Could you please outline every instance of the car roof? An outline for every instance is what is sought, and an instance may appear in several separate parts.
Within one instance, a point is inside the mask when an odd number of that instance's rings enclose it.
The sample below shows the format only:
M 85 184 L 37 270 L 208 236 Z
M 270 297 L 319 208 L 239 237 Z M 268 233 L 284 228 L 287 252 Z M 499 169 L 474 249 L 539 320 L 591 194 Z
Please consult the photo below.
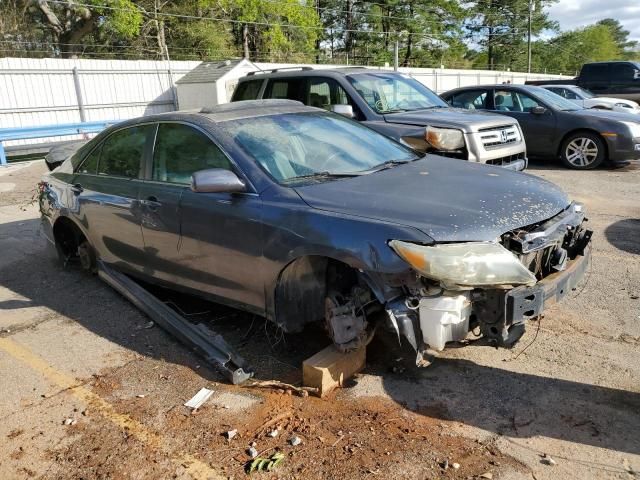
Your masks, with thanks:
M 197 109 L 174 111 L 134 118 L 118 123 L 113 126 L 119 128 L 145 123 L 163 121 L 186 121 L 191 120 L 198 124 L 206 120 L 217 123 L 253 117 L 293 113 L 309 112 L 326 113 L 326 110 L 307 106 L 298 101 L 282 99 L 269 99 L 265 100 L 248 100 L 222 104 L 210 107 L 205 107 Z
M 282 78 L 318 76 L 319 75 L 331 77 L 341 77 L 367 73 L 382 73 L 386 74 L 393 73 L 399 73 L 391 70 L 383 70 L 375 68 L 359 67 L 323 68 L 316 69 L 309 67 L 294 67 L 288 68 L 251 72 L 244 77 L 240 78 L 240 82 L 264 79 L 265 78 Z
M 578 86 L 577 85 L 563 84 L 546 84 L 542 85 L 536 85 L 543 88 L 551 87 L 558 88 L 570 88 L 568 89 L 574 88 L 578 88 Z
M 467 91 L 485 89 L 499 89 L 503 90 L 516 89 L 520 89 L 534 92 L 541 89 L 543 87 L 535 85 L 513 84 L 486 84 L 484 85 L 475 85 L 455 88 L 443 93 L 443 95 L 455 92 Z

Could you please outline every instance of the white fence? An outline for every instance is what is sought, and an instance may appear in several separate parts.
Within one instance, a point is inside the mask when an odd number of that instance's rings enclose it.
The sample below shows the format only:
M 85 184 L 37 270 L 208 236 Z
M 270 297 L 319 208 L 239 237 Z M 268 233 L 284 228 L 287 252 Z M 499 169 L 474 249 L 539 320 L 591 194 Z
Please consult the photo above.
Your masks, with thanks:
M 101 120 L 117 120 L 174 110 L 176 102 L 174 82 L 200 63 L 192 61 L 157 61 L 62 59 L 35 59 L 5 58 L 0 60 L 0 128 L 59 124 Z M 438 93 L 461 86 L 509 82 L 522 83 L 530 79 L 563 78 L 559 76 L 530 74 L 510 72 L 408 68 L 401 68 L 400 72 L 408 74 Z M 72 137 L 5 142 L 7 147 L 61 140 L 70 140 Z M 300 65 L 257 63 L 257 69 L 265 69 Z M 219 81 L 236 82 L 238 77 L 232 71 Z M 318 68 L 332 68 L 336 65 L 309 65 Z

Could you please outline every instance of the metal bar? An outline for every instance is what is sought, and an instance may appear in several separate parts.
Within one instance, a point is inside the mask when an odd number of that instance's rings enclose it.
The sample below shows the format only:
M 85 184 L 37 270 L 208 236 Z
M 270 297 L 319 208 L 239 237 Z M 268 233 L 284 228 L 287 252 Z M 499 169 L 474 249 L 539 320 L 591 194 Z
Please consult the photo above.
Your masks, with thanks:
M 173 101 L 169 100 L 154 100 L 148 102 L 144 101 L 101 104 L 92 104 L 84 105 L 84 110 L 115 108 L 122 108 L 142 106 L 154 106 L 173 105 Z M 78 109 L 78 105 L 63 105 L 61 106 L 37 107 L 24 107 L 0 109 L 0 114 L 15 113 L 31 113 L 49 111 L 69 111 Z
M 3 144 L 2 145 L 2 141 L 0 141 L 0 166 L 4 166 L 7 165 L 7 161 Z
M 222 337 L 204 324 L 192 324 L 136 282 L 125 275 L 115 271 L 99 260 L 98 265 L 98 276 L 151 318 L 162 328 L 175 337 L 183 344 L 193 349 L 211 363 L 222 370 L 233 384 L 239 384 L 251 378 L 254 374 L 252 370 L 247 367 L 246 363 Z
M 77 102 L 78 109 L 81 122 L 86 122 L 86 117 L 80 82 L 78 68 L 74 66 L 73 70 L 73 75 L 74 85 Z
M 29 126 L 27 127 L 13 127 L 0 129 L 0 138 L 7 140 L 13 138 L 7 138 L 13 135 L 43 133 L 48 133 L 52 131 L 58 131 L 73 130 L 73 134 L 82 133 L 91 129 L 101 128 L 101 129 L 119 122 L 121 120 L 104 120 L 99 121 L 80 123 L 74 123 L 58 125 Z M 39 135 L 43 137 L 47 135 Z

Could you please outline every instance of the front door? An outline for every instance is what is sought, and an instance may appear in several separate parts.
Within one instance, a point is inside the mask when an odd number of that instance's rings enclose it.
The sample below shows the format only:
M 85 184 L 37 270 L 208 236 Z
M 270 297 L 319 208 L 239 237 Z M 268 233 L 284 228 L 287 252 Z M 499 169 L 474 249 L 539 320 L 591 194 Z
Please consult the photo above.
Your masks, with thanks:
M 541 157 L 553 155 L 554 145 L 554 140 L 556 133 L 556 118 L 554 112 L 532 97 L 522 92 L 511 90 L 506 90 L 495 89 L 493 99 L 494 111 L 517 119 L 523 131 L 527 147 L 528 154 L 533 157 Z M 543 107 L 547 109 L 544 113 L 532 113 L 533 107 Z
M 191 175 L 196 171 L 214 168 L 225 168 L 241 174 L 219 147 L 204 132 L 188 124 L 167 122 L 159 124 L 153 154 L 150 178 L 141 185 L 139 196 L 142 214 L 142 229 L 147 261 L 147 273 L 156 278 L 220 298 L 227 303 L 240 303 L 262 313 L 264 306 L 264 287 L 258 272 L 262 256 L 261 202 L 255 193 L 197 193 L 190 190 Z M 256 271 L 256 276 L 246 276 L 247 270 Z

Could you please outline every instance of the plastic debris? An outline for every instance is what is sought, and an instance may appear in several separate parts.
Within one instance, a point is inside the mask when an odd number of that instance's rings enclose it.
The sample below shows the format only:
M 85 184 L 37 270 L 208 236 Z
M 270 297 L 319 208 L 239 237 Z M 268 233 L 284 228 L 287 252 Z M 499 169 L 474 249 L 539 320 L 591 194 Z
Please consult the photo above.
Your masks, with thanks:
M 237 429 L 232 429 L 234 430 L 227 431 L 226 434 L 227 439 L 230 440 L 234 438 L 237 434 L 238 433 Z
M 268 437 L 269 436 L 273 438 L 277 437 L 279 433 L 278 429 L 274 429 L 268 433 Z
M 251 446 L 251 447 L 247 449 L 247 454 L 253 459 L 257 457 L 258 456 L 258 452 L 257 449 L 253 446 Z
M 276 452 L 267 458 L 257 457 L 251 461 L 247 462 L 246 469 L 247 473 L 251 473 L 257 471 L 272 471 L 284 460 L 285 456 L 282 452 Z
M 302 442 L 302 440 L 297 436 L 295 436 L 291 438 L 290 437 L 289 442 L 293 447 L 300 445 Z
M 213 395 L 214 391 L 203 387 L 200 391 L 187 402 L 183 405 L 193 409 L 197 409 L 201 406 Z
M 557 464 L 557 463 L 552 457 L 545 453 L 542 457 L 542 463 L 548 465 L 552 466 Z

